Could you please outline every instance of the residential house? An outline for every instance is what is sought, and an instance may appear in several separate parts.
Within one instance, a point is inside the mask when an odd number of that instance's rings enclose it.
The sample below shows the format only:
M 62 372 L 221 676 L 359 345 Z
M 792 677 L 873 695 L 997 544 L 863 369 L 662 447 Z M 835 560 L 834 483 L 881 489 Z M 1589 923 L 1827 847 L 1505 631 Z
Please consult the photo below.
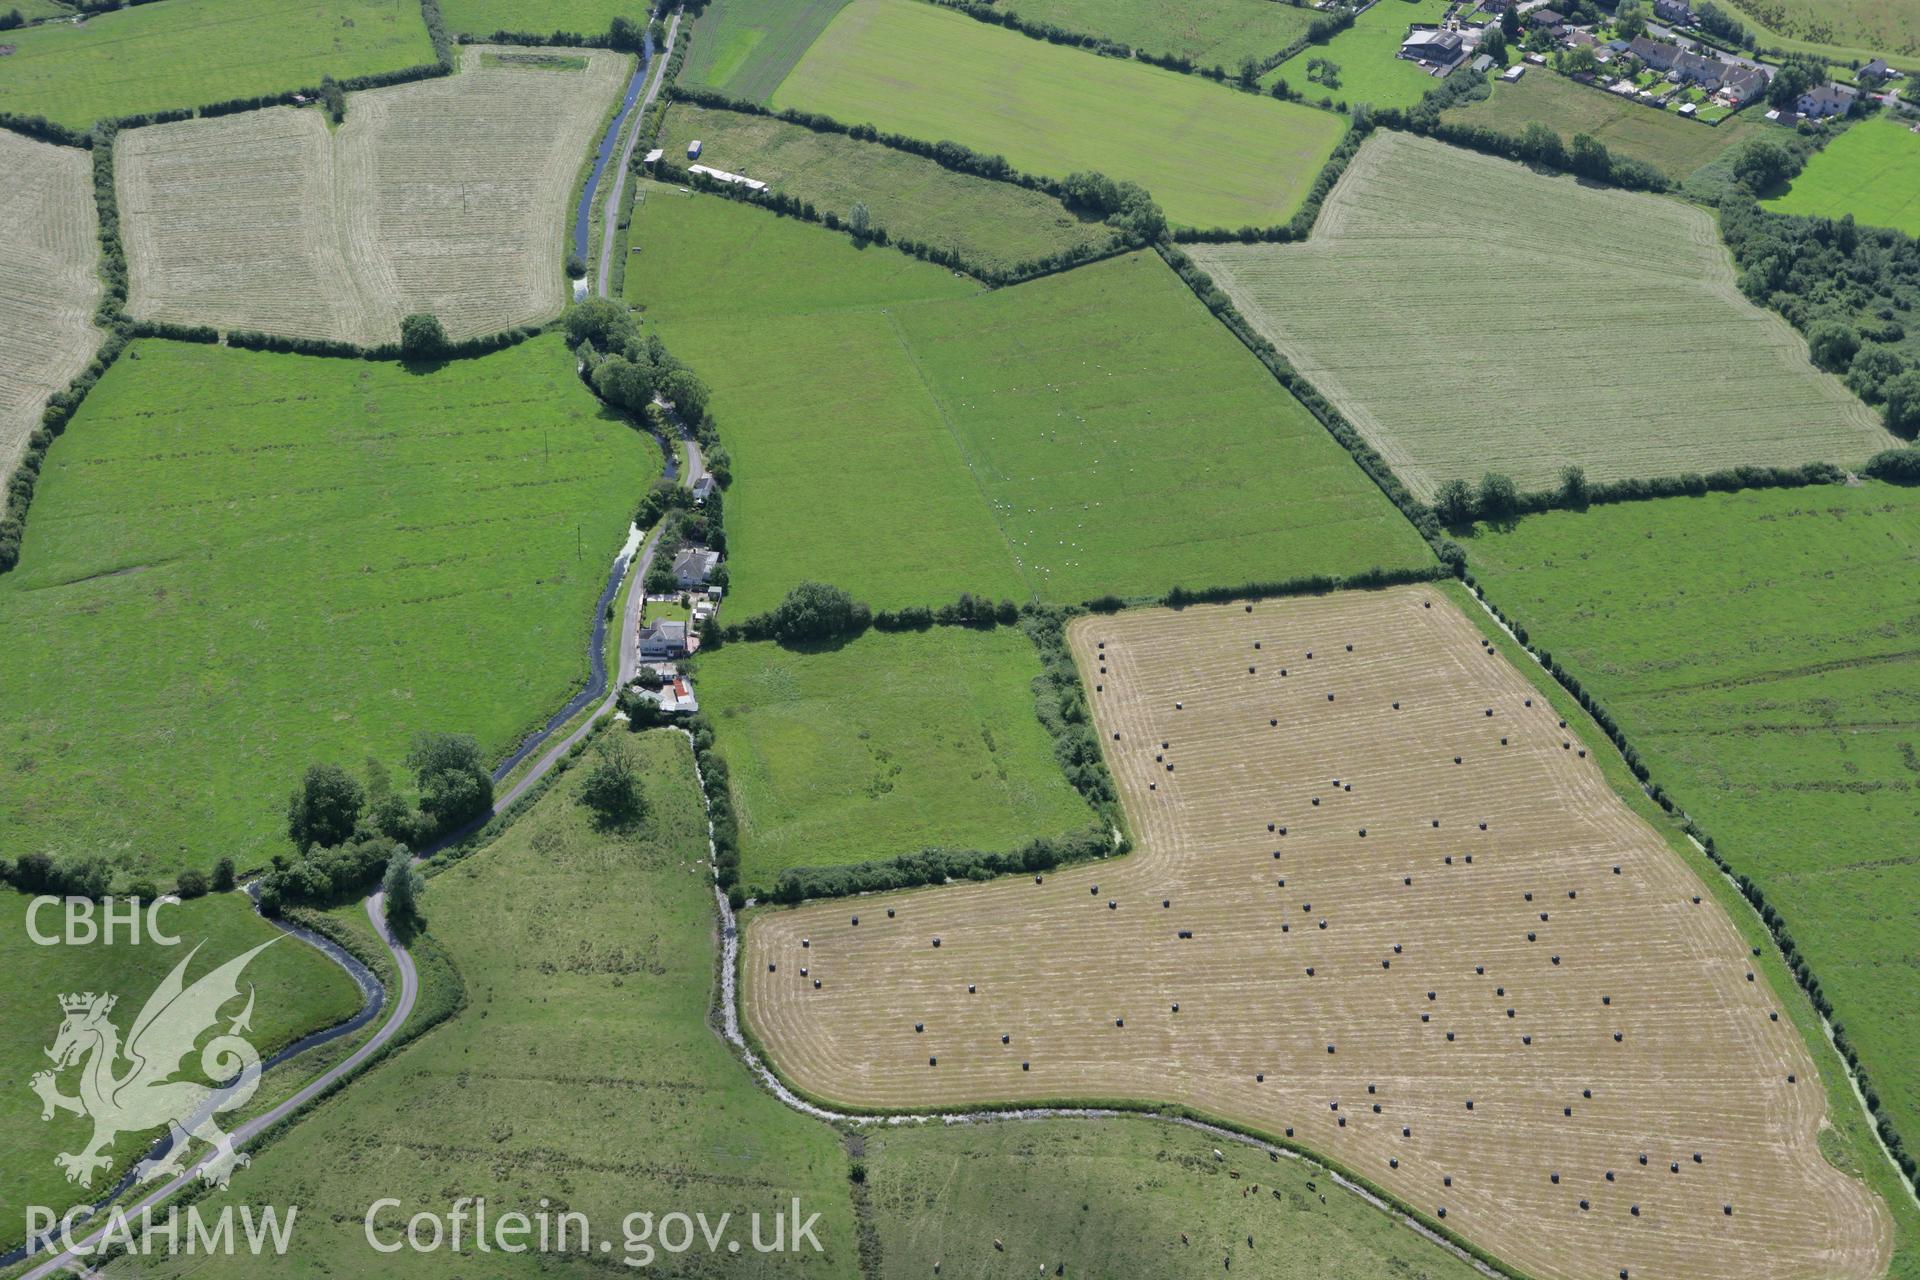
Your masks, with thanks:
M 1796 112 L 1802 116 L 1816 119 L 1845 114 L 1852 108 L 1857 93 L 1851 89 L 1829 82 L 1801 95 L 1795 105 Z
M 1682 25 L 1694 25 L 1697 16 L 1687 0 L 1654 0 L 1654 14 L 1657 21 Z
M 1629 44 L 1627 51 L 1650 69 L 1662 72 L 1671 71 L 1683 51 L 1675 44 L 1653 40 L 1643 35 L 1635 37 Z
M 1770 82 L 1770 75 L 1761 69 L 1740 65 L 1730 65 L 1721 83 L 1719 97 L 1727 106 L 1740 107 L 1755 100 L 1764 94 Z
M 662 620 L 642 627 L 638 633 L 639 657 L 642 662 L 656 662 L 676 660 L 687 656 L 687 623 L 677 620 Z
M 1466 52 L 1463 38 L 1460 33 L 1454 31 L 1423 29 L 1413 29 L 1401 46 L 1398 57 L 1449 69 L 1462 60 Z
M 1890 78 L 1895 74 L 1885 61 L 1877 58 L 1869 62 L 1858 71 L 1858 78 L 1863 84 L 1870 83 L 1876 84 Z
M 1508 9 L 1516 7 L 1520 0 L 1480 0 L 1480 8 L 1486 12 L 1497 15 L 1504 14 Z
M 717 486 L 711 474 L 703 474 L 694 483 L 691 488 L 691 495 L 696 505 L 703 504 L 716 490 Z
M 1698 86 L 1707 93 L 1714 93 L 1721 85 L 1728 65 L 1717 58 L 1707 57 L 1696 53 L 1681 51 L 1675 59 L 1671 71 L 1672 77 L 1684 84 L 1690 83 Z
M 719 554 L 703 547 L 685 547 L 677 554 L 672 565 L 672 574 L 682 590 L 705 586 L 719 562 Z
M 1565 26 L 1566 22 L 1564 15 L 1549 8 L 1534 11 L 1527 16 L 1527 21 L 1530 26 L 1554 32 Z

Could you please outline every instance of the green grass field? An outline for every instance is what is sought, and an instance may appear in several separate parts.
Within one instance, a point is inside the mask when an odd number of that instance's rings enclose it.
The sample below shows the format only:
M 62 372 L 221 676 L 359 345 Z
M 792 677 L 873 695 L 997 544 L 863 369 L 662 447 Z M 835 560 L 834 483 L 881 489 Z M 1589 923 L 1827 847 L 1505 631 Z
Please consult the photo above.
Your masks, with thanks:
M 1866 60 L 1873 55 L 1920 55 L 1920 7 L 1911 0 L 1733 0 L 1728 12 L 1755 29 L 1763 46 L 1780 46 L 1791 52 L 1813 52 L 1835 61 Z M 1902 67 L 1913 65 L 1910 57 L 1895 59 Z
M 1677 182 L 1769 129 L 1757 111 L 1744 112 L 1713 126 L 1627 101 L 1596 87 L 1581 85 L 1542 66 L 1530 66 L 1519 82 L 1492 84 L 1490 97 L 1448 110 L 1444 119 L 1519 134 L 1530 123 L 1541 123 L 1569 141 L 1578 133 L 1588 133 L 1618 155 L 1645 162 Z
M 533 7 L 521 0 L 441 0 L 443 18 L 450 33 L 487 36 L 497 31 L 527 31 L 544 34 L 558 30 L 593 35 L 606 33 L 614 17 L 623 16 L 644 27 L 652 10 L 647 0 L 545 0 Z
M 629 832 L 600 832 L 577 797 L 584 767 L 575 768 L 496 841 L 431 879 L 423 902 L 428 934 L 460 973 L 467 1002 L 454 1016 L 319 1109 L 259 1157 L 233 1185 L 252 1204 L 300 1205 L 295 1247 L 273 1273 L 299 1277 L 379 1275 L 477 1278 L 539 1274 L 802 1275 L 851 1279 L 858 1275 L 846 1153 L 833 1129 L 789 1110 L 761 1089 L 708 1024 L 716 970 L 716 924 L 703 814 L 687 742 L 679 733 L 611 734 L 599 739 L 636 758 L 650 809 L 644 823 Z M 485 1197 L 489 1213 L 535 1212 L 542 1202 L 589 1215 L 594 1237 L 614 1243 L 609 1255 L 531 1257 L 457 1251 L 376 1255 L 363 1234 L 368 1206 L 383 1195 L 403 1201 L 374 1219 L 383 1240 L 401 1233 L 416 1210 L 446 1214 L 456 1196 Z M 648 1270 L 626 1268 L 626 1214 L 733 1214 L 725 1234 L 741 1240 L 739 1257 L 659 1253 Z M 766 1216 L 762 1240 L 772 1240 L 771 1216 L 797 1198 L 821 1218 L 814 1231 L 824 1250 L 762 1256 L 749 1247 L 749 1213 Z M 142 1275 L 256 1276 L 259 1262 L 244 1257 L 145 1261 Z
M 256 993 L 250 1041 L 263 1058 L 306 1034 L 351 1017 L 362 1005 L 359 989 L 336 964 L 258 917 L 242 894 L 220 894 L 158 909 L 159 927 L 181 940 L 177 946 L 156 945 L 142 929 L 139 945 L 128 945 L 123 931 L 112 945 L 37 945 L 27 935 L 28 896 L 0 889 L 0 962 L 10 977 L 0 1001 L 0 1069 L 11 1086 L 0 1091 L 0 1203 L 9 1208 L 0 1226 L 0 1253 L 25 1239 L 21 1205 L 43 1205 L 59 1210 L 99 1197 L 165 1129 L 122 1134 L 111 1149 L 114 1165 L 95 1175 L 91 1189 L 68 1184 L 53 1161 L 56 1153 L 81 1151 L 92 1132 L 91 1121 L 63 1112 L 42 1121 L 40 1099 L 28 1086 L 29 1076 L 51 1066 L 43 1051 L 54 1043 L 64 1017 L 57 997 L 68 992 L 111 992 L 118 999 L 109 1019 L 125 1037 L 152 990 L 196 947 L 201 948 L 185 976 L 188 983 L 260 943 L 282 937 L 248 965 L 242 977 L 242 998 L 250 982 Z M 34 924 L 43 935 L 63 932 L 58 906 L 40 912 Z M 305 1075 L 306 1065 L 297 1059 L 262 1079 L 263 1091 L 275 1074 Z M 58 1074 L 61 1092 L 74 1095 L 79 1071 L 71 1068 Z M 198 1056 L 189 1059 L 181 1078 L 198 1079 Z M 224 1011 L 230 1018 L 242 1008 L 238 999 Z
M 1869 482 L 1863 486 L 1756 492 L 1605 507 L 1525 519 L 1512 532 L 1480 532 L 1467 549 L 1487 592 L 1611 711 L 1659 781 L 1716 841 L 1721 853 L 1760 884 L 1820 980 L 1903 1134 L 1920 1134 L 1920 1014 L 1910 996 L 1920 983 L 1920 923 L 1909 906 L 1920 892 L 1920 765 L 1913 726 L 1920 721 L 1920 608 L 1920 493 Z
M 51 453 L 36 494 L 19 567 L 0 580 L 0 629 L 9 637 L 8 679 L 0 682 L 0 841 L 11 853 L 98 854 L 157 879 L 231 854 L 245 869 L 284 849 L 284 799 L 308 762 L 325 758 L 357 768 L 370 753 L 395 766 L 419 730 L 469 731 L 500 755 L 579 687 L 592 611 L 637 499 L 656 473 L 658 451 L 627 424 L 604 417 L 557 336 L 428 372 L 387 364 L 141 341 L 104 377 Z
M 1746 465 L 1859 464 L 1893 442 L 1874 414 L 1835 378 L 1812 367 L 1803 338 L 1777 314 L 1757 308 L 1738 290 L 1730 257 L 1705 209 L 1673 199 L 1598 187 L 1411 135 L 1382 131 L 1368 138 L 1323 206 L 1312 240 L 1300 245 L 1195 245 L 1191 256 L 1316 387 L 1333 401 L 1415 492 L 1428 501 L 1448 479 L 1477 483 L 1487 470 L 1504 472 L 1526 491 L 1552 487 L 1567 464 L 1581 465 L 1592 479 L 1648 478 Z
M 669 110 L 659 142 L 677 162 L 693 139 L 702 141 L 701 162 L 764 180 L 777 190 L 846 217 L 857 202 L 868 205 L 874 226 L 884 228 L 892 239 L 909 239 L 955 249 L 972 262 L 1008 269 L 1086 244 L 1106 245 L 1113 235 L 1102 223 L 1083 221 L 1045 193 L 958 173 L 913 154 L 835 134 L 822 133 L 773 118 L 678 104 Z
M 1437 23 L 1447 10 L 1447 0 L 1381 0 L 1325 44 L 1309 46 L 1262 78 L 1265 85 L 1282 78 L 1312 102 L 1328 96 L 1336 102 L 1367 103 L 1377 107 L 1411 107 L 1442 81 L 1396 54 L 1412 22 Z M 1307 77 L 1307 62 L 1318 57 L 1338 64 L 1337 85 L 1333 87 Z
M 1305 33 L 1316 14 L 1312 8 L 1279 0 L 1021 0 L 1017 12 L 1030 21 L 1049 22 L 1069 30 L 1101 35 L 1155 55 L 1171 53 L 1186 57 L 1203 66 L 1221 66 L 1236 73 L 1243 58 L 1263 60 L 1280 52 Z
M 714 89 L 739 98 L 763 104 L 844 5 L 847 0 L 756 0 L 751 4 L 721 2 L 709 4 L 693 25 L 691 46 L 679 77 L 681 83 Z
M 1880 117 L 1858 123 L 1813 156 L 1785 193 L 1765 202 L 1766 207 L 1778 213 L 1838 218 L 1850 213 L 1858 223 L 1892 228 L 1920 237 L 1920 136 L 1892 118 Z
M 325 74 L 340 79 L 432 63 L 435 55 L 416 0 L 169 0 L 100 14 L 80 26 L 60 22 L 4 34 L 17 50 L 0 62 L 0 111 L 45 116 L 73 127 L 85 127 L 96 119 L 279 92 L 316 85 Z
M 896 856 L 931 847 L 1006 851 L 1033 837 L 1080 831 L 1095 822 L 1092 813 L 1064 777 L 1035 711 L 1032 682 L 1041 672 L 1033 644 L 1021 630 L 937 628 L 923 633 L 871 633 L 833 650 L 798 655 L 770 643 L 729 645 L 698 658 L 699 693 L 729 767 L 742 829 L 742 878 L 749 888 L 767 889 L 789 867 L 835 865 Z
M 1255 1277 L 1259 1280 L 1471 1280 L 1473 1266 L 1365 1203 L 1313 1166 L 1173 1125 L 1142 1120 L 1060 1120 L 896 1127 L 867 1138 L 865 1160 L 886 1276 L 929 1276 L 940 1262 L 943 1274 L 978 1276 L 1053 1274 L 1063 1260 L 1067 1276 Z
M 772 102 L 930 140 L 952 139 L 984 153 L 1004 155 L 1017 169 L 1057 177 L 1089 168 L 1146 186 L 1174 222 L 1197 226 L 1267 225 L 1284 222 L 1295 212 L 1342 133 L 1343 121 L 1325 112 L 1242 93 L 1200 79 L 1041 41 L 913 0 L 851 0 L 778 87 Z
M 1156 256 L 1137 253 L 988 294 L 886 249 L 854 250 L 845 237 L 713 196 L 684 198 L 656 187 L 637 213 L 628 292 L 714 388 L 713 409 L 733 456 L 736 483 L 727 496 L 733 607 L 746 615 L 769 607 L 801 579 L 833 580 L 879 608 L 944 602 L 962 592 L 1074 603 L 1111 593 L 1134 598 L 1190 587 L 1428 563 L 1429 553 L 1409 526 L 1326 433 L 1213 318 Z

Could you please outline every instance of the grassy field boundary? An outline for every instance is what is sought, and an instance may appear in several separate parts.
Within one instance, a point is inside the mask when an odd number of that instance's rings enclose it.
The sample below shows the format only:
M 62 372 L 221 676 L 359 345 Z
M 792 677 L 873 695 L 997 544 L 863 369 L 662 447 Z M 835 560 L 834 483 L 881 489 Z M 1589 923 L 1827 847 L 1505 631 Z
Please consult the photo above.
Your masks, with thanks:
M 1601 730 L 1651 801 L 1674 820 L 1719 874 L 1709 881 L 1733 887 L 1763 927 L 1772 945 L 1769 953 L 1817 1015 L 1852 1087 L 1856 1088 L 1887 1159 L 1893 1164 L 1909 1196 L 1920 1196 L 1920 1169 L 1888 1115 L 1874 1103 L 1878 1096 L 1843 1031 L 1833 1025 L 1834 1009 L 1822 990 L 1819 979 L 1799 954 L 1779 917 L 1772 917 L 1762 889 L 1720 854 L 1711 835 L 1704 831 L 1653 775 L 1617 721 L 1549 651 L 1532 645 L 1525 627 L 1511 618 L 1485 594 L 1485 589 L 1469 571 L 1462 570 L 1461 582 L 1522 651 L 1576 703 L 1584 718 Z
M 120 129 L 229 115 L 274 106 L 317 106 L 322 92 L 319 83 L 267 93 L 95 119 L 90 128 L 83 131 L 42 116 L 0 111 L 0 127 L 45 141 L 87 149 L 111 146 L 113 133 Z M 419 0 L 423 21 L 437 61 L 333 81 L 339 90 L 346 92 L 387 87 L 451 75 L 457 70 L 453 43 L 447 35 L 438 0 Z M 136 4 L 155 0 L 135 0 Z
M 954 142 L 929 143 L 906 135 L 847 124 L 822 113 L 772 108 L 703 88 L 680 86 L 674 100 L 705 108 L 776 119 L 823 134 L 838 134 L 929 160 L 955 173 L 1039 191 L 1072 207 L 1071 192 L 1064 182 L 1014 169 L 998 156 L 988 157 Z M 1080 252 L 1055 254 L 1002 271 L 983 266 L 950 249 L 889 236 L 883 227 L 874 227 L 866 237 L 877 245 L 888 245 L 926 261 L 960 271 L 991 286 L 1022 283 L 1134 250 L 1148 242 L 1142 234 L 1114 225 L 1114 238 L 1107 246 L 1091 246 Z M 661 177 L 773 209 L 781 214 L 824 225 L 831 230 L 847 229 L 836 213 L 819 214 L 812 206 L 775 192 L 752 193 L 741 187 L 711 180 L 664 161 L 656 167 Z

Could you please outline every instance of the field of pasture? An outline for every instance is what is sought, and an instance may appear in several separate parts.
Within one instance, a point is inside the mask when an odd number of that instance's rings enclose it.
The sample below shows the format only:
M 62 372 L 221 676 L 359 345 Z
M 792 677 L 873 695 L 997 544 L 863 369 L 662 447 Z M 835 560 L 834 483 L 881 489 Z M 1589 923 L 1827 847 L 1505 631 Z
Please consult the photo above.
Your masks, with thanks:
M 867 1186 L 887 1275 L 929 1276 L 938 1261 L 947 1275 L 1034 1274 L 1030 1262 L 1050 1273 L 1064 1259 L 1068 1275 L 1119 1276 L 1144 1275 L 1186 1280 L 1229 1274 L 1267 1280 L 1378 1280 L 1382 1277 L 1473 1280 L 1473 1267 L 1332 1182 L 1322 1169 L 1298 1160 L 1273 1161 L 1256 1149 L 1182 1127 L 1136 1119 L 1050 1120 L 980 1124 L 894 1126 L 866 1137 Z
M 94 268 L 99 252 L 90 160 L 85 152 L 39 142 L 0 130 L 0 167 L 11 179 L 0 188 L 0 483 L 11 473 L 39 420 L 47 398 L 85 368 L 101 339 L 91 320 L 101 289 Z
M 1194 77 L 1040 41 L 914 0 L 851 0 L 808 50 L 771 97 L 773 105 L 822 112 L 850 124 L 862 123 L 928 140 L 954 140 L 984 153 L 1004 155 L 1017 169 L 1057 177 L 1089 168 L 1145 186 L 1175 223 L 1204 227 L 1276 224 L 1291 218 L 1340 137 L 1344 122 L 1327 112 L 1238 92 Z
M 1410 135 L 1383 133 L 1368 139 L 1325 204 L 1312 240 L 1302 245 L 1197 246 L 1192 254 L 1251 321 L 1349 418 L 1416 493 L 1429 498 L 1450 478 L 1475 482 L 1488 470 L 1504 471 L 1525 490 L 1551 487 L 1566 464 L 1579 464 L 1592 479 L 1662 476 L 1748 464 L 1859 463 L 1893 442 L 1874 413 L 1808 359 L 1805 341 L 1779 316 L 1745 300 L 1709 212 L 1676 200 L 1590 186 Z
M 1262 78 L 1265 85 L 1281 78 L 1312 102 L 1327 96 L 1337 102 L 1407 109 L 1442 82 L 1412 62 L 1395 56 L 1412 22 L 1437 24 L 1448 10 L 1447 0 L 1381 0 L 1356 18 L 1353 25 L 1324 44 L 1309 46 Z M 1308 77 L 1308 61 L 1326 59 L 1337 65 L 1330 82 Z
M 1920 236 L 1920 135 L 1892 117 L 1879 117 L 1858 123 L 1814 155 L 1786 192 L 1763 203 L 1777 213 L 1837 218 L 1850 213 L 1859 224 L 1896 228 L 1911 236 Z
M 708 1025 L 716 958 L 716 924 L 704 818 L 685 737 L 666 732 L 599 739 L 634 757 L 650 811 L 632 830 L 601 831 L 578 798 L 584 765 L 565 776 L 499 839 L 432 878 L 423 905 L 429 935 L 457 970 L 466 1001 L 450 1020 L 320 1108 L 258 1157 L 244 1177 L 251 1203 L 301 1205 L 294 1250 L 278 1267 L 286 1275 L 525 1276 L 528 1260 L 449 1249 L 389 1259 L 370 1250 L 363 1225 L 375 1197 L 402 1200 L 373 1219 L 382 1241 L 401 1237 L 416 1210 L 446 1214 L 455 1195 L 484 1196 L 490 1215 L 542 1204 L 584 1213 L 612 1253 L 551 1251 L 546 1266 L 573 1275 L 601 1274 L 631 1256 L 636 1274 L 711 1275 L 703 1245 L 679 1258 L 662 1251 L 658 1235 L 629 1244 L 627 1214 L 703 1213 L 742 1243 L 730 1275 L 858 1277 L 847 1155 L 833 1129 L 789 1110 L 761 1089 Z M 822 1247 L 764 1255 L 750 1250 L 749 1214 L 762 1214 L 762 1240 L 797 1195 Z M 143 1261 L 142 1276 L 255 1277 L 260 1264 L 247 1256 Z
M 1139 598 L 1191 587 L 1431 563 L 1427 547 L 1337 444 L 1212 317 L 1155 255 L 1133 254 L 991 293 L 886 249 L 855 250 L 845 237 L 714 196 L 684 197 L 655 186 L 637 211 L 627 293 L 714 387 L 714 411 L 733 454 L 736 484 L 727 497 L 734 607 L 747 614 L 769 607 L 802 579 L 833 581 L 880 607 L 947 602 L 963 590 L 999 599 L 1077 602 L 1109 594 Z
M 1718 851 L 1762 886 L 1827 993 L 1899 1130 L 1912 1142 L 1920 1130 L 1920 1015 L 1909 996 L 1920 981 L 1920 925 L 1908 906 L 1920 892 L 1920 868 L 1913 859 L 1920 777 L 1912 726 L 1920 719 L 1920 658 L 1911 642 L 1920 625 L 1920 499 L 1915 491 L 1870 483 L 1799 491 L 1763 491 L 1597 508 L 1526 519 L 1511 531 L 1481 530 L 1468 546 L 1474 569 L 1497 601 L 1609 708 L 1657 778 L 1716 841 Z
M 692 39 L 679 82 L 723 92 L 733 97 L 764 104 L 810 46 L 843 7 L 847 0 L 757 0 L 756 4 L 710 3 L 700 14 L 692 29 Z
M 455 340 L 545 319 L 559 311 L 567 294 L 561 243 L 579 163 L 626 80 L 628 56 L 590 50 L 586 69 L 575 71 L 483 64 L 486 49 L 468 46 L 459 75 L 349 95 L 346 123 L 331 131 L 318 111 L 282 108 L 149 127 L 120 134 L 115 174 L 131 275 L 129 312 L 136 317 L 367 343 L 396 341 L 401 317 L 416 311 L 434 312 Z
M 500 31 L 533 32 L 545 35 L 556 30 L 595 35 L 606 33 L 615 17 L 622 16 L 643 27 L 650 17 L 651 7 L 646 0 L 545 0 L 535 9 L 519 0 L 441 0 L 442 15 L 450 34 L 485 37 Z
M 1049 22 L 1069 30 L 1100 35 L 1153 54 L 1177 54 L 1205 67 L 1220 66 L 1234 73 L 1246 57 L 1261 61 L 1282 51 L 1304 34 L 1317 13 L 1306 5 L 1273 0 L 1022 0 L 1017 11 L 1029 21 Z
M 84 23 L 52 23 L 3 33 L 15 50 L 0 63 L 0 111 L 42 116 L 82 129 L 97 119 L 289 91 L 318 84 L 324 75 L 342 79 L 434 63 L 434 52 L 417 0 L 316 0 L 302 4 L 263 4 L 255 0 L 169 0 L 92 15 Z
M 489 754 L 501 754 L 580 686 L 592 611 L 637 499 L 656 474 L 658 451 L 581 387 L 558 337 L 433 370 L 151 341 L 136 342 L 99 384 L 51 453 L 39 484 L 18 568 L 0 580 L 0 628 L 9 638 L 9 678 L 0 685 L 0 842 L 9 852 L 105 855 L 130 872 L 160 877 L 231 854 L 244 870 L 285 849 L 285 797 L 309 761 L 331 760 L 356 769 L 371 755 L 395 767 L 418 731 L 473 732 Z
M 178 946 L 156 945 L 142 932 L 140 945 L 126 945 L 124 932 L 115 945 L 37 945 L 27 933 L 28 896 L 0 889 L 0 960 L 10 977 L 0 1022 L 0 1068 L 14 1086 L 0 1091 L 0 1147 L 9 1154 L 0 1165 L 0 1202 L 8 1206 L 43 1205 L 62 1213 L 69 1206 L 99 1198 L 165 1129 L 122 1134 L 112 1149 L 115 1164 L 95 1175 L 91 1189 L 68 1184 L 53 1159 L 57 1153 L 81 1151 L 93 1129 L 91 1121 L 65 1112 L 43 1121 L 41 1099 L 27 1086 L 30 1076 L 51 1066 L 43 1051 L 54 1043 L 63 1018 L 58 996 L 69 993 L 109 992 L 118 998 L 110 1020 L 125 1035 L 153 989 L 196 947 L 200 949 L 185 978 L 189 983 L 248 949 L 283 935 L 238 894 L 219 894 L 159 908 L 159 927 L 181 940 Z M 264 1058 L 307 1033 L 341 1022 L 361 1009 L 361 993 L 344 971 L 306 944 L 283 938 L 250 962 L 243 976 L 257 991 L 250 1041 Z M 0 1253 L 24 1241 L 24 1221 L 11 1212 L 0 1226 Z M 58 905 L 40 911 L 34 926 L 44 935 L 62 933 Z M 76 1071 L 59 1073 L 62 1093 L 75 1093 Z M 304 1065 L 276 1069 L 305 1075 Z M 238 1000 L 226 1014 L 239 1012 Z
M 1806 1045 L 1735 923 L 1672 843 L 1619 795 L 1589 740 L 1462 610 L 1439 586 L 1082 618 L 1069 634 L 1140 850 L 1123 861 L 1020 878 L 754 913 L 741 966 L 746 1017 L 783 1073 L 819 1097 L 878 1108 L 1066 1099 L 1140 1099 L 1183 1104 L 1324 1153 L 1527 1274 L 1600 1279 L 1618 1274 L 1880 1276 L 1891 1254 L 1891 1214 L 1875 1195 L 1827 1162 L 1819 1136 L 1828 1099 Z
M 1531 123 L 1540 123 L 1567 140 L 1584 132 L 1606 145 L 1612 153 L 1647 163 L 1677 182 L 1757 136 L 1765 136 L 1767 127 L 1754 112 L 1744 112 L 1711 126 L 1633 102 L 1535 66 L 1517 82 L 1492 84 L 1490 96 L 1449 110 L 1443 118 L 1518 135 Z
M 1113 233 L 1101 223 L 1084 221 L 1047 194 L 955 172 L 914 154 L 836 134 L 822 133 L 773 118 L 678 104 L 669 109 L 659 142 L 678 163 L 692 140 L 702 141 L 701 162 L 766 181 L 776 190 L 847 218 L 856 203 L 867 205 L 874 226 L 884 228 L 892 239 L 909 239 L 955 249 L 972 262 L 1008 269 L 1086 244 L 1110 244 Z
M 931 631 L 866 635 L 833 649 L 797 654 L 770 643 L 730 645 L 699 658 L 700 696 L 729 768 L 742 835 L 742 878 L 750 889 L 770 889 L 785 868 L 855 863 L 936 848 L 1008 851 L 1033 838 L 1081 831 L 1096 821 L 1053 757 L 1051 740 L 1036 717 L 1032 684 L 1041 672 L 1033 644 L 1022 631 L 936 628 Z
M 1759 27 L 1762 44 L 1782 44 L 1791 51 L 1811 51 L 1836 61 L 1872 54 L 1892 55 L 1920 55 L 1920 6 L 1912 0 L 1734 0 L 1734 15 Z M 1910 65 L 1909 59 L 1899 59 L 1901 65 Z

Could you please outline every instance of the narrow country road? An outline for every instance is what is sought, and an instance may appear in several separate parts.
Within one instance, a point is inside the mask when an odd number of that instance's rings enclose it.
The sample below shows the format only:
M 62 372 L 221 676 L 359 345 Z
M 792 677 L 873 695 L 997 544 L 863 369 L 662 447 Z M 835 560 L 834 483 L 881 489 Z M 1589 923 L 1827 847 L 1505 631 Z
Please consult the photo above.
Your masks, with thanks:
M 634 110 L 634 122 L 618 160 L 612 185 L 604 205 L 602 239 L 595 292 L 603 298 L 608 296 L 611 264 L 618 227 L 618 215 L 634 149 L 640 132 L 639 125 L 661 89 L 677 33 L 681 15 L 677 8 L 670 18 L 663 47 L 655 52 L 656 67 L 652 71 L 650 83 Z

